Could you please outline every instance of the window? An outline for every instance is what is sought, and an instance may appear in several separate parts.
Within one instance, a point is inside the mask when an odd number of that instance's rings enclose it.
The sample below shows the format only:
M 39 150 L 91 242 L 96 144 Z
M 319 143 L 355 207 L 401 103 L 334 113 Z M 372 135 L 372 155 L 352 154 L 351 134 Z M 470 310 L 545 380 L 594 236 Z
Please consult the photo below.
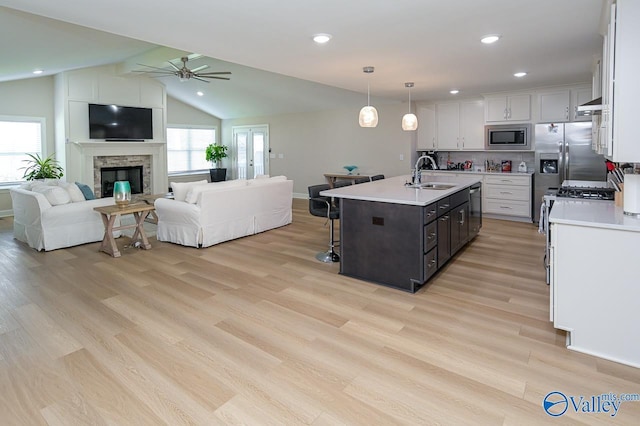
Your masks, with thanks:
M 0 116 L 0 185 L 23 181 L 24 170 L 22 169 L 27 164 L 22 161 L 31 159 L 26 154 L 35 154 L 42 155 L 42 145 L 44 130 L 44 119 L 31 117 L 16 117 Z
M 211 164 L 205 160 L 205 152 L 207 145 L 216 143 L 216 128 L 183 128 L 171 127 L 167 129 L 167 156 L 168 170 L 169 174 L 175 173 L 207 170 L 211 168 Z

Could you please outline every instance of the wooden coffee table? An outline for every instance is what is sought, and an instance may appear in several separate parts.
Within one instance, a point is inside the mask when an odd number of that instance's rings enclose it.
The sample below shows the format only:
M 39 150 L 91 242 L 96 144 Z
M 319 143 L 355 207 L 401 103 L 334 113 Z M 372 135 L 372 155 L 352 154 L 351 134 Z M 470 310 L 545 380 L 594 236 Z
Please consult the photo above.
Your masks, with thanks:
M 120 257 L 121 253 L 118 249 L 113 233 L 115 231 L 127 229 L 136 229 L 131 239 L 133 245 L 139 241 L 141 249 L 151 249 L 151 245 L 148 240 L 143 227 L 145 219 L 154 209 L 153 204 L 137 203 L 123 207 L 120 207 L 116 205 L 96 207 L 93 209 L 100 213 L 105 227 L 105 232 L 103 240 L 100 247 L 100 251 L 103 251 L 115 257 Z M 135 218 L 136 223 L 132 225 L 123 225 L 115 227 L 114 224 L 117 218 L 127 214 L 133 214 Z
M 136 197 L 135 201 L 137 202 L 139 201 L 143 202 L 147 204 L 154 205 L 155 200 L 161 198 L 174 199 L 173 193 L 166 193 L 162 194 L 156 194 L 144 195 Z M 158 218 L 156 214 L 155 210 L 151 211 L 146 219 L 145 218 L 146 222 L 156 224 L 156 226 L 158 222 Z

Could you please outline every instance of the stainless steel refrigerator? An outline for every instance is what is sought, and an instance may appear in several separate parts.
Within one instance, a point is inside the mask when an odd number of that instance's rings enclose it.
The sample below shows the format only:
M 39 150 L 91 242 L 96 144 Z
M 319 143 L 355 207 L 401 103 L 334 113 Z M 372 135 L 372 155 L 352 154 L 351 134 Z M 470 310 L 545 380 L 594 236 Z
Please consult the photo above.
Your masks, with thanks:
M 535 141 L 535 173 L 534 210 L 535 222 L 539 221 L 540 211 L 543 196 L 549 188 L 559 188 L 564 180 L 606 181 L 606 164 L 603 156 L 592 151 L 592 124 L 588 122 L 577 122 L 575 123 L 554 123 L 536 124 L 534 133 Z

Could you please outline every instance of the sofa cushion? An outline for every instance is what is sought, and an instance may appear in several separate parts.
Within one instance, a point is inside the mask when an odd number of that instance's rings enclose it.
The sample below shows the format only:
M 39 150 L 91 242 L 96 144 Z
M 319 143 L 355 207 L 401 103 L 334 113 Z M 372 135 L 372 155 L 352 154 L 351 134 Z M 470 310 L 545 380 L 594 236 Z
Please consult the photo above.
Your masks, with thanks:
M 82 193 L 85 199 L 86 200 L 90 200 L 95 199 L 95 195 L 91 189 L 88 185 L 77 182 L 75 182 L 75 183 Z
M 236 187 L 244 187 L 247 185 L 247 181 L 238 179 L 239 180 L 233 180 L 211 183 L 200 185 L 196 185 L 189 189 L 186 196 L 184 201 L 188 203 L 193 204 L 197 203 L 199 194 L 203 192 L 209 192 L 231 188 Z
M 256 186 L 259 185 L 265 185 L 274 182 L 284 181 L 287 180 L 286 176 L 276 176 L 268 178 L 264 178 L 248 180 L 248 185 Z
M 68 192 L 72 202 L 82 202 L 86 200 L 82 192 L 76 184 L 65 182 L 59 182 L 59 186 L 63 188 Z
M 68 191 L 63 188 L 58 186 L 51 186 L 44 184 L 39 185 L 33 185 L 32 190 L 34 192 L 40 193 L 44 195 L 49 203 L 53 206 L 71 203 L 71 198 Z
M 186 196 L 188 192 L 192 187 L 205 184 L 209 182 L 206 180 L 202 180 L 200 181 L 180 183 L 172 182 L 171 181 L 170 185 L 174 195 L 174 199 L 177 201 L 185 201 Z

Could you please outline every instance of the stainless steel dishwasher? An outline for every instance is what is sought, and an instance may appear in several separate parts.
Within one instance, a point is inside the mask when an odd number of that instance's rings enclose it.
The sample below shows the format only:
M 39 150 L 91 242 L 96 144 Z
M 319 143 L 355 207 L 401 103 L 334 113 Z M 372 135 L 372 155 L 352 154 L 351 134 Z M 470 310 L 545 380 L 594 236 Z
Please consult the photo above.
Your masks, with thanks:
M 470 186 L 470 200 L 469 223 L 469 240 L 473 239 L 479 232 L 482 225 L 482 184 L 478 183 Z

